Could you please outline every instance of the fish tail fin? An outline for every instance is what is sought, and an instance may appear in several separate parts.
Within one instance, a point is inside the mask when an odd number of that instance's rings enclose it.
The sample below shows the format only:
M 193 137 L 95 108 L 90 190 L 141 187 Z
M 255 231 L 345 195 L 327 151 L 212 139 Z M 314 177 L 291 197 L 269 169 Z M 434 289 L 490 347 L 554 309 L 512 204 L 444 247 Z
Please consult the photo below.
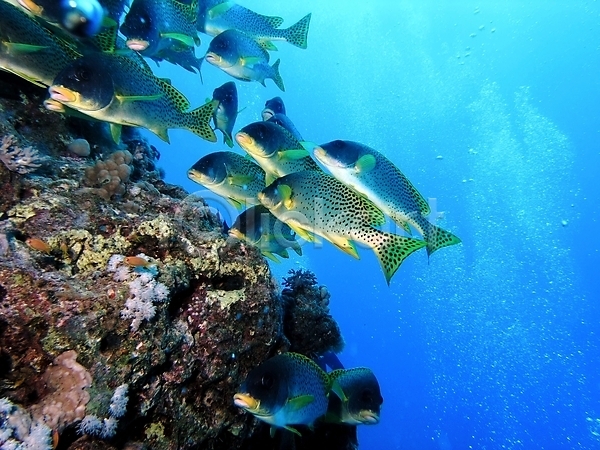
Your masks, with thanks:
M 309 28 L 311 17 L 311 13 L 309 13 L 295 24 L 285 30 L 285 37 L 286 41 L 293 45 L 303 49 L 307 49 L 307 40 Z
M 202 138 L 210 142 L 216 142 L 217 138 L 213 130 L 210 125 L 210 121 L 218 104 L 218 100 L 213 100 L 193 110 L 186 114 L 189 119 L 186 128 Z
M 388 286 L 392 277 L 406 258 L 415 251 L 426 246 L 428 244 L 424 241 L 397 235 L 389 233 L 381 232 L 382 239 L 375 245 L 374 250 L 382 267 Z
M 427 251 L 428 257 L 437 250 L 444 247 L 454 245 L 460 243 L 461 239 L 449 232 L 431 223 L 424 217 L 419 225 L 424 239 L 427 243 Z
M 272 77 L 271 77 L 277 86 L 281 91 L 285 92 L 285 88 L 284 85 L 283 80 L 279 72 L 279 68 L 280 60 L 279 58 L 273 65 L 272 67 L 273 71 Z

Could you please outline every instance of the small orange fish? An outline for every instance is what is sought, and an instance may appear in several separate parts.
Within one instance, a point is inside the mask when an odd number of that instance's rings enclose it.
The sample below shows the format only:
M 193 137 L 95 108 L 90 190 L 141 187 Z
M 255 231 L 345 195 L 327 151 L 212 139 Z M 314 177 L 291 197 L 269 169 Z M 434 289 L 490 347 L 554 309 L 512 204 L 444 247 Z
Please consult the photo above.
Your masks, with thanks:
M 146 259 L 136 256 L 129 256 L 124 258 L 124 260 L 127 265 L 134 267 L 148 267 L 153 264 L 146 260 Z
M 40 239 L 36 238 L 29 238 L 24 242 L 30 247 L 34 249 L 44 253 L 49 254 L 51 250 L 50 246 L 47 243 Z

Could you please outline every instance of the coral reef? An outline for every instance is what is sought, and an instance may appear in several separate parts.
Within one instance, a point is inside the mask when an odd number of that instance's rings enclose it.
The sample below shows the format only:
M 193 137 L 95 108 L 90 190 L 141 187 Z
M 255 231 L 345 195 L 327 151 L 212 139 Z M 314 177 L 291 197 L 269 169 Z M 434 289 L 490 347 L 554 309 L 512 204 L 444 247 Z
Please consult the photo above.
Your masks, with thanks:
M 280 297 L 268 265 L 257 249 L 224 236 L 221 222 L 202 200 L 163 182 L 156 166 L 157 152 L 134 131 L 125 129 L 119 146 L 107 139 L 104 124 L 84 122 L 40 109 L 43 93 L 33 88 L 0 100 L 0 135 L 15 136 L 20 145 L 32 145 L 45 160 L 43 165 L 31 173 L 12 172 L 0 163 L 0 400 L 0 423 L 6 425 L 10 414 L 17 414 L 23 421 L 22 429 L 4 427 L 2 437 L 24 443 L 32 436 L 47 446 L 51 437 L 59 440 L 59 449 L 184 449 L 273 448 L 279 440 L 268 437 L 262 424 L 233 405 L 232 397 L 248 372 L 265 359 L 292 348 L 310 355 L 342 347 L 341 335 L 327 308 L 328 292 L 315 282 L 290 283 L 301 275 L 293 274 Z M 73 154 L 67 145 L 80 137 L 90 142 L 90 156 Z M 355 429 L 344 427 L 342 444 L 328 448 L 354 449 Z M 332 431 L 322 426 L 313 433 L 307 430 L 306 443 Z M 103 169 L 99 162 L 112 161 L 117 166 Z M 118 177 L 117 189 L 105 189 L 107 185 Z M 317 327 L 323 335 L 315 338 Z

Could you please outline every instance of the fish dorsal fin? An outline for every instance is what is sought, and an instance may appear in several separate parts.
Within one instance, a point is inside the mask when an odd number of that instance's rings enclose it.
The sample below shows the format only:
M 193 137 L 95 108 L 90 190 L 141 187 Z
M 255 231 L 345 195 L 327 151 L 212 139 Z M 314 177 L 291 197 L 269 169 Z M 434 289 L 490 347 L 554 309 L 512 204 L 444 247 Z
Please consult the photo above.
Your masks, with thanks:
M 172 0 L 173 4 L 178 11 L 184 18 L 187 22 L 191 23 L 195 23 L 197 19 L 199 4 L 198 0 L 193 0 L 188 3 L 183 3 L 177 0 Z
M 360 173 L 372 171 L 376 166 L 376 159 L 372 154 L 368 154 L 360 157 L 358 161 L 356 162 L 355 167 L 356 172 Z
M 116 45 L 118 34 L 118 26 L 116 23 L 115 25 L 102 30 L 93 37 L 92 41 L 101 52 L 110 53 L 114 53 L 116 49 Z
M 235 4 L 233 1 L 225 1 L 215 6 L 207 11 L 207 18 L 212 20 L 224 14 L 232 8 Z
M 177 109 L 181 112 L 186 112 L 190 107 L 190 102 L 180 91 L 170 84 L 164 81 L 157 78 L 163 89 L 167 95 L 176 105 Z
M 296 161 L 302 159 L 306 157 L 310 157 L 310 154 L 304 149 L 291 149 L 287 150 L 282 150 L 278 152 L 279 159 L 283 162 L 288 161 Z
M 312 395 L 302 395 L 288 400 L 287 404 L 290 408 L 293 411 L 297 411 L 310 404 L 314 401 L 314 396 Z
M 282 17 L 274 16 L 270 16 L 260 15 L 261 19 L 262 19 L 274 28 L 278 28 L 283 24 L 284 20 Z
M 290 186 L 284 184 L 280 184 L 277 188 L 278 193 L 283 202 L 285 206 L 288 210 L 292 208 L 293 206 L 293 201 L 291 198 L 292 194 L 292 190 Z

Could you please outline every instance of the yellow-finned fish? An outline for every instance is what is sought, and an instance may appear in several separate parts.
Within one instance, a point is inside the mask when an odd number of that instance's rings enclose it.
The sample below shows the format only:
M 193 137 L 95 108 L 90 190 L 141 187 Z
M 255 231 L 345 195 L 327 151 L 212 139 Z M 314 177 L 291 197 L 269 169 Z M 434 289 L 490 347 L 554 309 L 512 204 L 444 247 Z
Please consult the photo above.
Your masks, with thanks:
M 296 353 L 288 352 L 276 356 L 267 360 L 249 372 L 244 382 L 234 397 L 234 404 L 276 428 L 284 428 L 297 434 L 300 433 L 291 425 L 313 425 L 315 421 L 326 413 L 330 386 L 329 376 L 315 363 L 307 357 Z
M 199 159 L 188 171 L 188 176 L 191 180 L 204 186 L 208 189 L 223 197 L 239 211 L 244 207 L 260 204 L 256 195 L 265 187 L 265 173 L 257 164 L 236 153 L 228 151 L 211 153 Z
M 383 402 L 378 381 L 371 369 L 363 367 L 348 369 L 337 369 L 328 374 L 332 382 L 332 391 L 336 395 L 330 395 L 326 421 L 345 423 L 351 425 L 358 425 L 362 424 L 371 425 L 379 423 L 380 419 L 381 406 Z
M 314 241 L 313 233 L 323 237 L 345 252 L 358 259 L 358 255 L 353 240 L 374 249 L 381 265 L 388 284 L 403 261 L 413 252 L 425 246 L 426 242 L 381 231 L 374 227 L 382 225 L 385 221 L 385 216 L 374 204 L 331 176 L 319 171 L 303 171 L 290 174 L 277 179 L 258 194 L 259 200 L 280 220 L 288 224 L 298 235 L 307 240 Z
M 137 126 L 147 128 L 165 141 L 169 143 L 168 128 L 179 128 L 188 130 L 210 142 L 216 142 L 216 136 L 209 123 L 218 102 L 212 101 L 189 112 L 189 103 L 183 94 L 167 82 L 158 78 L 133 59 L 118 54 L 94 53 L 82 57 L 74 61 L 59 73 L 49 90 L 52 99 L 93 118 L 111 123 L 113 136 L 117 142 L 120 134 L 120 125 Z
M 271 183 L 274 179 L 288 174 L 305 170 L 313 170 L 320 171 L 319 167 L 311 157 L 309 153 L 297 139 L 287 130 L 281 126 L 269 121 L 262 121 L 252 123 L 242 128 L 235 136 L 236 140 L 241 147 L 252 156 L 265 171 L 267 175 L 267 184 Z
M 440 248 L 460 243 L 460 239 L 451 233 L 430 223 L 426 217 L 430 212 L 428 203 L 412 184 L 396 166 L 379 152 L 365 145 L 350 141 L 337 140 L 315 147 L 314 152 L 315 158 L 328 168 L 335 177 L 342 182 L 368 198 L 385 213 L 391 217 L 395 222 L 407 229 L 407 223 L 413 225 L 422 235 L 427 244 L 427 251 L 429 255 Z
M 229 230 L 229 235 L 245 241 L 257 247 L 263 255 L 275 262 L 280 262 L 275 255 L 288 259 L 289 255 L 287 249 L 292 248 L 298 255 L 302 255 L 302 251 L 300 245 L 296 240 L 296 235 L 287 224 L 280 221 L 271 214 L 269 210 L 262 205 L 256 205 L 242 212 L 237 218 Z

